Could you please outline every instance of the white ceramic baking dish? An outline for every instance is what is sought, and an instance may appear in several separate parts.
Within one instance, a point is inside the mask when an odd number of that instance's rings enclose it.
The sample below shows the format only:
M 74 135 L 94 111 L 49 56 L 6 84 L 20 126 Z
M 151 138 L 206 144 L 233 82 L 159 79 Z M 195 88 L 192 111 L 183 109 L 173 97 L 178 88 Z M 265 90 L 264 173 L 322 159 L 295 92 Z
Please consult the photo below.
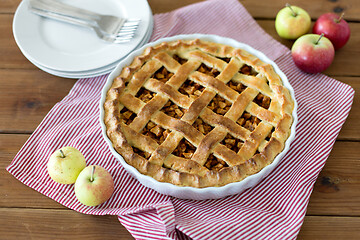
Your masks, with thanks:
M 189 35 L 181 35 L 160 39 L 154 42 L 149 43 L 134 51 L 118 64 L 108 77 L 107 81 L 103 88 L 100 103 L 100 121 L 102 129 L 102 133 L 104 138 L 108 144 L 109 148 L 112 153 L 120 162 L 125 169 L 135 178 L 141 183 L 147 187 L 151 188 L 158 192 L 163 194 L 185 199 L 193 199 L 197 200 L 222 198 L 226 196 L 240 193 L 246 189 L 254 186 L 269 174 L 279 163 L 282 158 L 289 149 L 291 141 L 292 142 L 295 136 L 295 131 L 298 119 L 297 118 L 297 105 L 293 89 L 284 73 L 280 70 L 278 66 L 261 52 L 245 44 L 232 39 L 214 35 L 193 34 Z M 276 72 L 282 79 L 284 86 L 288 88 L 294 100 L 293 121 L 291 129 L 291 134 L 285 143 L 285 147 L 283 151 L 279 153 L 272 163 L 264 168 L 259 172 L 246 178 L 241 181 L 228 184 L 224 186 L 218 187 L 197 188 L 191 187 L 184 187 L 158 181 L 151 177 L 139 173 L 137 169 L 125 162 L 125 161 L 119 153 L 115 151 L 106 133 L 106 127 L 103 120 L 104 116 L 104 111 L 103 106 L 106 98 L 106 94 L 112 83 L 114 78 L 118 76 L 123 68 L 131 63 L 136 55 L 140 55 L 148 47 L 157 45 L 163 42 L 168 42 L 183 39 L 196 39 L 196 38 L 224 44 L 243 49 L 256 56 L 263 61 L 272 65 Z

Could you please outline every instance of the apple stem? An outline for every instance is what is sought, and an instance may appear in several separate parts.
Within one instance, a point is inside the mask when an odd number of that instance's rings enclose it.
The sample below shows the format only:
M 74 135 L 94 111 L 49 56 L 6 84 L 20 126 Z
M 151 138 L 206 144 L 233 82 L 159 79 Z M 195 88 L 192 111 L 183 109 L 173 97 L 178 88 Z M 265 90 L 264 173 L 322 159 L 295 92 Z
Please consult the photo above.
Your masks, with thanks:
M 340 17 L 336 20 L 337 24 L 338 22 L 339 24 L 342 19 L 345 13 L 343 12 Z
M 323 34 L 322 32 L 319 38 L 316 42 L 315 44 L 317 45 L 322 37 L 324 36 L 324 32 Z
M 65 158 L 65 154 L 64 153 L 60 148 L 59 152 L 60 150 L 61 158 Z
M 298 16 L 297 15 L 297 13 L 292 9 L 290 4 L 288 3 L 286 3 L 286 7 L 288 7 L 292 12 L 294 17 Z
M 91 175 L 90 182 L 93 182 L 94 180 L 94 179 L 95 165 L 94 167 L 93 165 Z

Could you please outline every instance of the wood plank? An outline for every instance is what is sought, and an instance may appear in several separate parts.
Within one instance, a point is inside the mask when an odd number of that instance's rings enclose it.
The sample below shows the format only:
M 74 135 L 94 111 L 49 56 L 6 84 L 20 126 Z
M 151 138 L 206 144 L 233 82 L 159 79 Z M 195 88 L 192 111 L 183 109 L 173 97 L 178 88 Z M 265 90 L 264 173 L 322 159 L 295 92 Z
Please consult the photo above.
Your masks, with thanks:
M 317 181 L 309 203 L 307 214 L 311 215 L 360 216 L 360 191 L 358 187 L 360 183 L 360 166 L 359 162 L 360 150 L 360 142 L 336 142 L 327 162 Z M 0 134 L 0 172 L 1 176 L 0 181 L 0 207 L 6 207 L 53 208 L 64 208 L 63 206 L 48 198 L 19 182 L 5 170 L 22 145 L 27 139 L 29 135 L 17 134 Z
M 121 225 L 115 216 L 88 216 L 69 210 L 52 200 L 27 187 L 15 179 L 4 170 L 29 136 L 24 134 L 0 134 L 0 212 L 0 238 L 13 239 L 62 239 L 66 238 L 77 239 L 132 239 L 131 235 Z M 74 83 L 74 80 L 57 78 L 38 70 L 23 56 L 13 40 L 11 25 L 14 11 L 21 0 L 1 0 L 0 5 L 0 79 L 2 85 L 0 89 L 0 132 L 32 132 L 55 103 L 63 98 Z M 328 160 L 316 183 L 308 208 L 307 214 L 320 216 L 306 216 L 298 239 L 360 239 L 359 198 L 359 142 L 341 142 L 336 143 Z M 325 73 L 337 76 L 336 78 L 353 86 L 357 95 L 359 88 L 360 69 L 354 64 L 359 62 L 360 23 L 351 23 L 352 34 L 350 42 L 341 50 L 336 53 L 335 63 Z M 360 21 L 358 0 L 293 0 L 291 4 L 300 6 L 309 11 L 313 19 L 325 12 L 346 9 L 346 19 Z M 253 16 L 258 19 L 259 24 L 271 35 L 289 47 L 292 45 L 292 41 L 280 39 L 275 32 L 273 19 L 280 8 L 284 5 L 288 0 L 266 1 L 240 0 Z M 359 141 L 359 100 L 356 94 L 354 101 L 353 109 L 338 138 Z M 148 0 L 154 13 L 165 12 L 200 0 L 171 1 L 167 0 Z M 14 105 L 8 108 L 3 106 L 9 103 Z
M 316 216 L 306 216 L 304 222 L 297 239 L 302 240 L 337 240 L 341 239 L 352 240 L 352 239 L 357 240 L 360 238 L 360 217 L 338 217 Z
M 51 239 L 122 239 L 133 239 L 129 232 L 121 225 L 115 216 L 93 216 L 81 214 L 71 210 L 35 209 L 0 208 L 0 232 L 6 233 L 6 239 L 49 239 L 51 233 Z M 360 237 L 359 233 L 360 221 L 360 217 L 338 217 L 316 216 L 306 216 L 298 238 L 300 240 L 308 240 L 325 239 L 329 240 L 336 239 L 357 239 Z
M 192 0 L 172 1 L 170 5 L 168 0 L 148 0 L 149 4 L 154 14 L 159 13 L 170 11 L 179 8 L 196 2 L 200 2 L 202 0 Z M 17 8 L 21 1 L 22 0 L 4 0 L 0 1 L 0 14 L 11 14 L 15 12 Z
M 298 6 L 302 8 L 308 12 L 312 19 L 317 19 L 321 15 L 328 12 L 333 12 L 338 13 L 345 12 L 345 19 L 348 21 L 359 21 L 360 19 L 359 10 L 360 12 L 360 6 L 358 0 L 315 0 L 317 1 L 309 0 L 295 0 L 287 1 L 289 0 L 266 1 L 240 0 L 240 2 L 244 5 L 251 15 L 257 18 L 268 18 L 275 19 L 276 15 L 280 9 L 284 8 L 286 3 L 290 3 L 291 5 Z
M 350 216 L 360 216 L 360 191 L 359 187 L 360 183 L 360 164 L 359 160 L 360 152 L 360 142 L 344 142 L 336 142 L 330 155 L 315 184 L 310 200 L 307 212 L 308 215 L 334 215 L 339 216 L 343 215 Z
M 0 38 L 0 68 L 19 68 L 36 69 L 36 67 L 25 58 L 18 47 L 14 39 L 12 29 L 12 25 L 13 15 L 8 14 L 6 15 L 0 15 L 0 33 L 1 31 Z
M 337 13 L 344 12 L 346 13 L 345 18 L 348 21 L 360 21 L 360 15 L 358 14 L 360 10 L 360 6 L 357 0 L 319 0 L 315 1 L 307 0 L 292 0 L 290 3 L 288 0 L 272 1 L 263 1 L 243 0 L 239 0 L 254 18 L 262 18 L 275 19 L 276 16 L 279 10 L 283 8 L 288 2 L 295 6 L 298 6 L 304 9 L 308 12 L 312 19 L 316 19 L 322 14 L 328 12 L 333 12 Z M 180 7 L 185 6 L 194 2 L 200 2 L 199 0 L 195 0 L 175 1 L 171 4 L 169 4 L 168 0 L 149 0 L 149 3 L 152 8 L 154 13 L 161 13 L 171 11 Z
M 18 207 L 41 208 L 57 208 L 68 209 L 51 199 L 44 196 L 38 192 L 28 187 L 16 179 L 10 174 L 6 171 L 6 167 L 10 164 L 15 155 L 26 141 L 30 135 L 22 134 L 0 134 L 0 173 L 1 177 L 0 182 L 0 207 Z
M 360 140 L 360 120 L 359 122 L 360 116 L 360 77 L 353 77 L 355 78 L 347 77 L 335 77 L 336 79 L 345 83 L 351 86 L 355 91 L 352 107 L 348 116 L 338 136 L 338 139 L 343 140 Z
M 21 0 L 2 0 L 0 3 L 0 13 L 14 13 L 18 5 L 20 4 Z
M 34 209 L 0 208 L 0 231 L 2 236 L 9 240 L 14 239 L 82 239 L 86 240 L 91 239 L 98 240 L 107 239 L 133 239 L 129 232 L 123 227 L 117 219 L 117 216 L 96 216 L 83 214 L 70 210 L 38 209 Z
M 2 85 L 0 89 L 0 102 L 2 103 L 0 106 L 0 133 L 7 132 L 32 132 L 54 105 L 56 103 L 62 99 L 69 91 L 75 82 L 75 79 L 67 79 L 53 76 L 40 70 L 35 70 L 31 71 L 27 70 L 17 70 L 15 71 L 6 69 L 2 71 L 0 68 L 0 81 Z
M 0 183 L 0 207 L 13 207 L 32 208 L 36 208 L 40 209 L 44 208 L 59 209 L 67 209 L 67 208 L 53 200 L 43 195 L 29 187 L 25 185 L 16 179 L 3 168 L 1 168 L 0 171 L 1 176 Z M 8 164 L 10 164 L 10 160 Z
M 344 11 L 346 15 L 345 19 L 349 21 L 359 21 L 360 17 L 359 13 L 360 7 L 357 0 L 319 0 L 315 1 L 309 0 L 293 0 L 289 3 L 293 5 L 299 6 L 306 10 L 314 20 L 315 19 L 325 12 L 334 12 L 338 13 Z M 239 0 L 250 13 L 256 18 L 275 18 L 278 11 L 285 6 L 288 0 L 270 1 Z M 172 1 L 170 5 L 169 0 L 148 0 L 149 4 L 152 9 L 153 13 L 161 13 L 170 11 L 194 3 L 202 1 L 200 0 L 192 0 Z M 0 13 L 14 13 L 21 0 L 2 0 L 0 3 Z

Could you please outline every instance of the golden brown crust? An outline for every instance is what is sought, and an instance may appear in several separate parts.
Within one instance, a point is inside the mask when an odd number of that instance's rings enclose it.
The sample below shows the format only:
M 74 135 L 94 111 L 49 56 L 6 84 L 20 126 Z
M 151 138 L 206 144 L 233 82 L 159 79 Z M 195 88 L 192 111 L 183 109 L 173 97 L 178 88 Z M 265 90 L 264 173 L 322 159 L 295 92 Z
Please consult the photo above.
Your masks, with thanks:
M 104 106 L 105 114 L 104 120 L 107 130 L 107 134 L 117 152 L 121 154 L 127 163 L 133 166 L 141 173 L 150 176 L 159 181 L 182 186 L 188 186 L 200 188 L 225 185 L 232 182 L 237 182 L 259 171 L 273 162 L 274 158 L 283 150 L 285 142 L 290 133 L 294 103 L 288 90 L 283 85 L 281 79 L 271 66 L 245 51 L 222 44 L 196 40 L 180 40 L 173 42 L 165 42 L 153 47 L 147 48 L 142 55 L 136 57 L 130 65 L 123 68 L 121 73 L 113 82 L 107 94 Z M 165 139 L 161 142 L 141 132 L 150 121 L 158 127 L 151 132 L 159 135 L 167 130 Z M 193 83 L 196 97 L 188 96 L 178 89 L 188 80 Z M 188 158 L 176 156 L 176 149 L 184 138 L 189 149 L 194 148 L 193 152 L 182 153 Z M 124 122 L 121 111 L 126 108 L 137 116 L 128 123 Z M 145 102 L 136 97 L 141 88 L 154 93 L 154 96 L 148 94 L 149 101 Z M 193 125 L 198 118 L 211 127 L 211 131 L 205 134 L 203 127 L 197 128 Z M 170 78 L 163 80 L 152 76 L 163 66 Z M 169 101 L 175 105 L 167 108 L 177 113 L 179 117 L 170 116 L 162 110 Z M 215 112 L 210 106 L 216 98 L 224 100 L 220 104 L 221 111 Z M 209 158 L 218 158 L 220 167 L 209 168 L 207 162 Z M 212 69 L 211 75 L 201 70 L 203 65 Z M 257 122 L 252 126 L 248 126 L 246 118 Z M 235 144 L 235 138 L 238 148 L 230 149 L 227 144 Z M 181 64 L 175 56 L 187 61 Z M 249 68 L 240 71 L 245 65 Z M 268 102 L 261 106 L 260 102 Z M 191 91 L 189 86 L 185 91 Z M 234 139 L 226 138 L 227 135 Z

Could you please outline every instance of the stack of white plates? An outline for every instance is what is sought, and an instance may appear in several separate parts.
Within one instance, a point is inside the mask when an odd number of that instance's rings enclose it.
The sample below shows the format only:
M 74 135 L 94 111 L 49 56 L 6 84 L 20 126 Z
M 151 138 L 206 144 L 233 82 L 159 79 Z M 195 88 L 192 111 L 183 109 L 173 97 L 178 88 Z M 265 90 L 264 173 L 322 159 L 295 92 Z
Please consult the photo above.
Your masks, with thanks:
M 129 42 L 118 44 L 109 43 L 99 39 L 92 30 L 47 18 L 41 17 L 28 11 L 28 0 L 23 0 L 16 11 L 13 22 L 13 30 L 15 41 L 26 58 L 36 66 L 44 71 L 57 76 L 69 78 L 74 78 L 91 77 L 105 74 L 111 72 L 122 59 L 126 57 L 129 53 L 147 43 L 151 37 L 153 26 L 153 18 L 151 10 L 146 0 L 71 0 L 62 0 L 63 2 L 74 6 L 83 8 L 97 13 L 111 15 L 128 18 L 137 18 L 141 21 L 137 30 L 134 38 Z

